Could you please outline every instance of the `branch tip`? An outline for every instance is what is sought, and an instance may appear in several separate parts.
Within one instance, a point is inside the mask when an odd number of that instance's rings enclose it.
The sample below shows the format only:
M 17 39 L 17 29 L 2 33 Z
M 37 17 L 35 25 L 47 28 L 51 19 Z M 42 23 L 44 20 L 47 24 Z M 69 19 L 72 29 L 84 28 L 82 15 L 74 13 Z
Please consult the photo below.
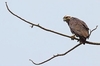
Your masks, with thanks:
M 4 3 L 7 4 L 7 2 Z

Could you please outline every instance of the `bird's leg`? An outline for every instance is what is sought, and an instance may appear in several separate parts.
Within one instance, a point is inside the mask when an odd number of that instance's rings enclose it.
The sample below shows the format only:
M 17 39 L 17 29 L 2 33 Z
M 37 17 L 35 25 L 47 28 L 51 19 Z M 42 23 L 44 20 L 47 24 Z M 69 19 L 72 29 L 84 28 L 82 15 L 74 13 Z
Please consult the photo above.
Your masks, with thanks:
M 71 40 L 74 40 L 75 38 L 75 34 L 71 36 L 70 35 Z

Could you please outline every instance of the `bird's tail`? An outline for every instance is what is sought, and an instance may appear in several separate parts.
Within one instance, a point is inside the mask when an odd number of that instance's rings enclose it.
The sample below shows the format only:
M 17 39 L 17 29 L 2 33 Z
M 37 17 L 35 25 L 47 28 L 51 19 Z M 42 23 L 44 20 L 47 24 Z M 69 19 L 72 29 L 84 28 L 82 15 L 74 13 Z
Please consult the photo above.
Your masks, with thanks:
M 86 40 L 86 38 L 84 37 L 80 37 L 80 42 L 84 44 L 85 44 Z

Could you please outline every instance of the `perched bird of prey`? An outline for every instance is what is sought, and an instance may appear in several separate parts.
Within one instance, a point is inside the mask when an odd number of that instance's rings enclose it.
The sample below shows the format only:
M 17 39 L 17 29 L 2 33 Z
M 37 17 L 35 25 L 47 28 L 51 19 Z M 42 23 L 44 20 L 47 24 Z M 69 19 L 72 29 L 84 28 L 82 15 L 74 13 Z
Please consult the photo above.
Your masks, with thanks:
M 77 18 L 69 16 L 65 16 L 63 17 L 63 21 L 65 21 L 68 25 L 69 26 L 71 31 L 71 32 L 75 35 L 71 37 L 76 37 L 74 36 L 79 37 L 79 41 L 84 44 L 85 44 L 87 38 L 89 38 L 89 29 L 85 22 Z

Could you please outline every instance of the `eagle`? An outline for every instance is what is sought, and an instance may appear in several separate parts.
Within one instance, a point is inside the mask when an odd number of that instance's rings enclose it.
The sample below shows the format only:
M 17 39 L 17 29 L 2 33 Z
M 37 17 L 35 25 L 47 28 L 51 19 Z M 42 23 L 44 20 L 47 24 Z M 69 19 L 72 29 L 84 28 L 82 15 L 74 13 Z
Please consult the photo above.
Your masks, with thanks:
M 80 43 L 85 44 L 87 38 L 89 38 L 89 29 L 85 22 L 75 17 L 67 16 L 67 15 L 63 17 L 63 21 L 65 21 L 68 25 L 72 33 L 73 34 L 75 35 L 71 36 L 71 38 L 75 38 L 75 36 L 80 38 L 79 39 Z

